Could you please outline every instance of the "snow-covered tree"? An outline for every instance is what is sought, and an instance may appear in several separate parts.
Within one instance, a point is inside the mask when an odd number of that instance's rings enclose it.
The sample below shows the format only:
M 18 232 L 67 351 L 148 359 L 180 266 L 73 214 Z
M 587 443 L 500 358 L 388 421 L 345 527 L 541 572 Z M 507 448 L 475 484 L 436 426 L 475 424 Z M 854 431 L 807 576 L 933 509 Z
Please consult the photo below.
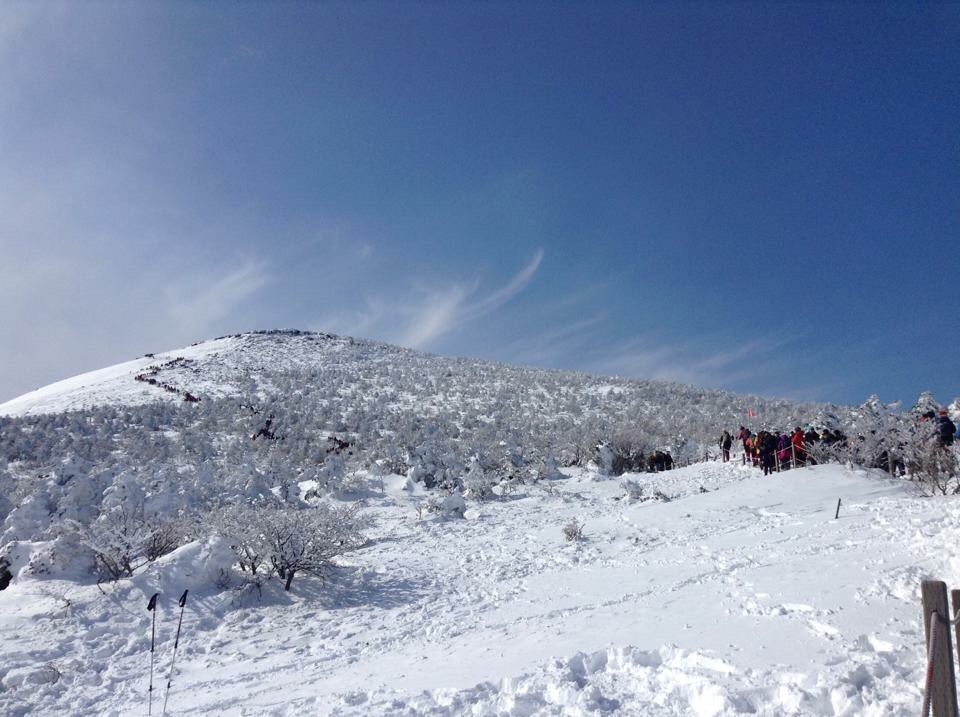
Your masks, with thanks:
M 96 521 L 83 531 L 83 544 L 93 551 L 102 578 L 113 580 L 134 576 L 136 570 L 170 552 L 183 543 L 185 537 L 180 526 L 176 521 L 145 515 L 142 502 L 121 502 L 106 508 Z
M 494 496 L 493 489 L 495 483 L 495 475 L 486 471 L 482 465 L 479 458 L 475 455 L 470 460 L 467 471 L 463 479 L 464 495 L 476 500 L 485 500 Z
M 266 509 L 258 512 L 258 517 L 271 566 L 280 578 L 285 580 L 284 588 L 289 591 L 295 575 L 299 572 L 319 574 L 337 557 L 360 547 L 367 541 L 363 533 L 364 522 L 361 518 L 359 504 L 342 507 L 320 504 L 313 508 L 299 509 L 286 507 Z

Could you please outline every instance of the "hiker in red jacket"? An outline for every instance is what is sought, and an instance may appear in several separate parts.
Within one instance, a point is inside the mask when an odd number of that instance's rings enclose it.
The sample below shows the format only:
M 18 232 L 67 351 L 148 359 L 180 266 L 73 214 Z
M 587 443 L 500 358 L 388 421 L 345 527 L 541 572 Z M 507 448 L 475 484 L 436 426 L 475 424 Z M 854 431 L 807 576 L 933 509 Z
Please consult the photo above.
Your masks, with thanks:
M 798 425 L 791 436 L 791 443 L 793 447 L 795 466 L 801 466 L 805 465 L 805 457 L 804 434 L 803 430 Z

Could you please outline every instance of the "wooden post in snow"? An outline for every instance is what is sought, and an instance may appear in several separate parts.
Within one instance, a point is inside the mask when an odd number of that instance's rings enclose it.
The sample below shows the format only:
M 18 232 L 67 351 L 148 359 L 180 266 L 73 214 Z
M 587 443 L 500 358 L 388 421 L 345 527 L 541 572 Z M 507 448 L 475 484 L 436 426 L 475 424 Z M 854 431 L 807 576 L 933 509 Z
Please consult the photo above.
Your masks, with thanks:
M 953 619 L 957 620 L 955 627 L 956 648 L 957 650 L 958 666 L 960 666 L 960 619 L 956 619 L 960 616 L 960 590 L 951 590 L 952 605 L 953 609 Z
M 838 497 L 838 501 L 836 510 L 835 515 L 835 519 L 838 519 L 839 515 L 839 512 L 841 504 L 842 499 Z
M 932 679 L 930 699 L 933 717 L 958 717 L 955 677 L 950 633 L 948 626 L 950 615 L 947 599 L 947 587 L 943 581 L 923 580 L 922 588 L 923 616 L 927 648 L 928 652 L 931 645 L 931 631 L 936 631 L 933 654 L 928 654 L 928 659 L 932 665 Z

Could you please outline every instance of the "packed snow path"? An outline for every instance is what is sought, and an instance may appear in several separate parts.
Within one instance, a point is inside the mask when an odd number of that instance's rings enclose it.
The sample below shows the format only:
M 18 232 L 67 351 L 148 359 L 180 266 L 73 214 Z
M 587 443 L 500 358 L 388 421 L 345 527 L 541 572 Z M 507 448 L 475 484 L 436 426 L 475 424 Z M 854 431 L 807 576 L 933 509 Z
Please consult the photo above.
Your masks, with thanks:
M 924 670 L 918 584 L 928 574 L 960 587 L 959 500 L 920 498 L 903 482 L 828 465 L 766 477 L 738 465 L 704 464 L 663 474 L 633 477 L 676 498 L 670 502 L 628 502 L 618 479 L 596 480 L 586 473 L 522 488 L 501 500 L 472 505 L 465 520 L 416 519 L 420 496 L 404 491 L 399 480 L 368 501 L 377 520 L 376 541 L 325 581 L 297 578 L 291 596 L 266 587 L 262 596 L 198 585 L 187 612 L 169 714 L 501 715 L 688 714 L 912 715 L 918 711 Z M 154 571 L 106 590 L 51 581 L 24 582 L 0 593 L 0 714 L 146 714 L 149 625 L 146 600 L 158 584 L 167 596 L 158 639 L 158 665 L 162 673 L 168 662 L 186 557 L 173 555 Z M 586 524 L 582 543 L 565 543 L 561 527 L 573 517 Z M 839 521 L 833 519 L 837 498 L 844 498 Z

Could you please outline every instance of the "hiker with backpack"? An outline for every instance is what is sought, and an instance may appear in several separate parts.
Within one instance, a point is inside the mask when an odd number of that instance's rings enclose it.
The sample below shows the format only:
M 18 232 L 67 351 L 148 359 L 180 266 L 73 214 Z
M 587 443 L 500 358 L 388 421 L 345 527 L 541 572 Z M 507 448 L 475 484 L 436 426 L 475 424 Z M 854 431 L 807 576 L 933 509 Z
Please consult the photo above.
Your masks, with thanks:
M 957 431 L 957 427 L 950 418 L 946 409 L 941 407 L 937 420 L 937 433 L 940 446 L 946 448 L 953 445 L 955 437 Z
M 790 466 L 790 451 L 791 441 L 789 435 L 781 432 L 777 440 L 777 458 L 781 471 Z
M 775 457 L 776 439 L 769 431 L 763 430 L 757 434 L 756 440 L 759 457 L 759 461 L 765 476 L 773 473 L 775 469 Z

